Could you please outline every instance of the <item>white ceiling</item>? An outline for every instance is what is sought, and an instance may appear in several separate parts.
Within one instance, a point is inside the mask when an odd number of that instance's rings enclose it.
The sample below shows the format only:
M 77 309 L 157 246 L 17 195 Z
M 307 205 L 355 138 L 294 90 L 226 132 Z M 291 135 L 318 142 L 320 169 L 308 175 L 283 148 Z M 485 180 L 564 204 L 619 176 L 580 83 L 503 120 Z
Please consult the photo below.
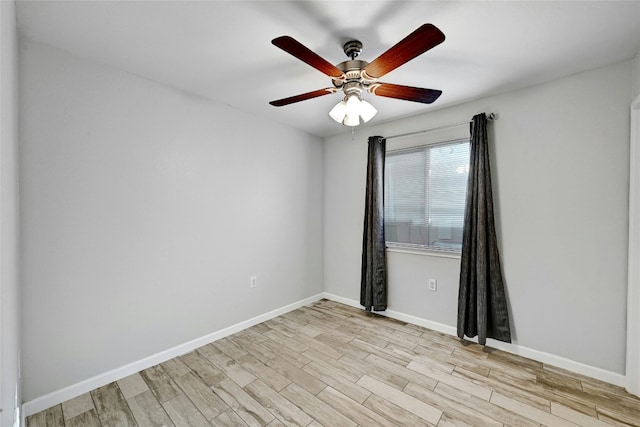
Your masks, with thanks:
M 347 60 L 341 46 L 344 41 L 355 37 L 365 44 L 359 59 L 370 61 L 424 23 L 433 23 L 447 36 L 443 43 L 385 76 L 385 82 L 443 90 L 443 95 L 432 105 L 368 96 L 379 112 L 371 123 L 407 116 L 530 85 L 631 58 L 640 50 L 640 1 L 514 1 L 510 2 L 394 1 L 88 1 L 42 1 L 18 0 L 17 5 L 18 29 L 23 36 L 234 107 L 240 110 L 286 124 L 318 136 L 328 136 L 348 130 L 330 119 L 327 113 L 342 97 L 338 93 L 282 107 L 271 107 L 269 101 L 331 86 L 330 78 L 270 44 L 273 38 L 288 34 L 333 64 Z

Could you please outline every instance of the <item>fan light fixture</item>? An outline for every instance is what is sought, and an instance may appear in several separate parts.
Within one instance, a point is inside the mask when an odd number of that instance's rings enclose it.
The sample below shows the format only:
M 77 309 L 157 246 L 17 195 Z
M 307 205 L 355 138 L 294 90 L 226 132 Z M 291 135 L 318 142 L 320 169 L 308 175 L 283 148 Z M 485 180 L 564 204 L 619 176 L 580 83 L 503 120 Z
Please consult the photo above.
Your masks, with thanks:
M 329 113 L 330 117 L 337 122 L 345 125 L 346 126 L 358 126 L 361 118 L 363 123 L 365 123 L 372 119 L 377 113 L 376 107 L 364 100 L 356 93 L 352 93 L 345 96 L 345 98 L 336 105 Z

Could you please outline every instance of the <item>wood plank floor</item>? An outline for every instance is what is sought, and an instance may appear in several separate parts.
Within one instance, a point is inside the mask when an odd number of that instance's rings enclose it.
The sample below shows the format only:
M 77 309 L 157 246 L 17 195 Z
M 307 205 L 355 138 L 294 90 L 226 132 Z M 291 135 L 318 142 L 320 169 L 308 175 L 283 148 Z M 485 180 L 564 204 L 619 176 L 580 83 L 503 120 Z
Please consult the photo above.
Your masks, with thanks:
M 28 417 L 27 427 L 90 426 L 364 426 L 640 426 L 640 400 L 628 394 L 621 388 L 504 352 L 487 348 L 410 324 L 402 323 L 330 301 L 323 300 L 253 327 Z

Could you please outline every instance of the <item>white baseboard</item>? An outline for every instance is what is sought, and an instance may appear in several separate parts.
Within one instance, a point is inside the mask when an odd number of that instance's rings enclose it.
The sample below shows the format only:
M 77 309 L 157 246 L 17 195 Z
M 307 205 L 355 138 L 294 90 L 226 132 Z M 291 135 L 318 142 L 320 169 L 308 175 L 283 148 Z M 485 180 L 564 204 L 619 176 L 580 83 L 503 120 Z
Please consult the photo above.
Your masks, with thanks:
M 546 364 L 603 381 L 618 386 L 625 387 L 626 383 L 626 379 L 625 375 L 605 370 L 578 362 L 559 356 L 514 344 L 505 343 L 497 340 L 487 339 L 487 346 L 525 357 Z M 457 336 L 457 328 L 452 326 L 447 325 L 392 310 L 376 313 L 398 320 L 427 328 L 435 331 L 454 336 Z M 324 298 L 350 306 L 359 308 L 363 308 L 358 301 L 346 298 L 333 294 L 324 292 Z M 470 341 L 477 342 L 477 339 L 464 338 Z
M 312 303 L 324 298 L 324 294 L 320 293 L 236 324 L 172 348 L 85 380 L 24 403 L 22 407 L 23 417 L 29 416 L 110 383 L 181 355 L 185 354 L 205 345 L 253 326 Z

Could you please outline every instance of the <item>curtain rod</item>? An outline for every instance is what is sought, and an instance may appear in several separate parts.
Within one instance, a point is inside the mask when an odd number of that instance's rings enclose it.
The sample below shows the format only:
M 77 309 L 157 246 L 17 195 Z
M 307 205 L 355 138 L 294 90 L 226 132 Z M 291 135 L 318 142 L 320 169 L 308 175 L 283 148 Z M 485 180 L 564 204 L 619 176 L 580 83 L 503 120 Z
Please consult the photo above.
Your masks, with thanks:
M 396 138 L 410 136 L 434 131 L 447 129 L 469 124 L 473 121 L 468 121 L 464 122 L 437 127 L 413 132 L 385 137 L 386 140 Z M 486 115 L 488 120 L 496 120 L 496 116 L 494 113 L 490 113 Z

